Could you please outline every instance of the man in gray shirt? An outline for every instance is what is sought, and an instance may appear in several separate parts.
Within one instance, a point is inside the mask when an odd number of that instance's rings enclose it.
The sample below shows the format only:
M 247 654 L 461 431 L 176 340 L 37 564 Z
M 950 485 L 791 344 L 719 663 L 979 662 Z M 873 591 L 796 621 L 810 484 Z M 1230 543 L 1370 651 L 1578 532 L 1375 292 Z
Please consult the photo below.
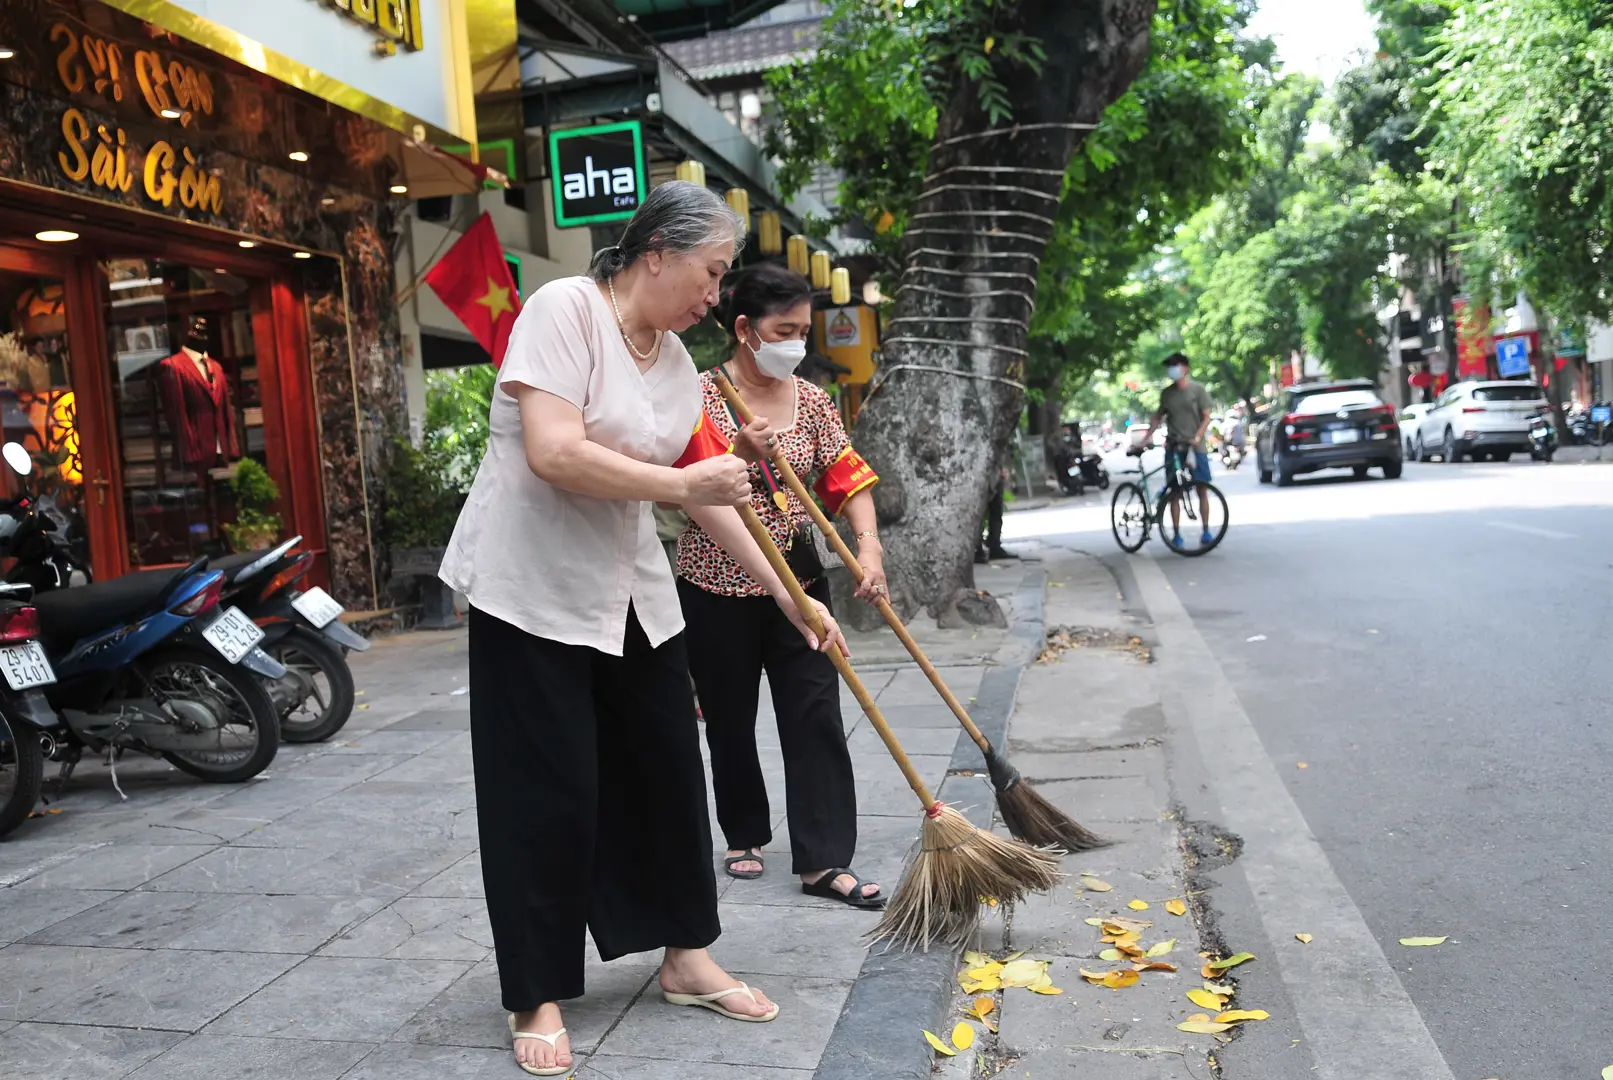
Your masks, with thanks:
M 1190 378 L 1190 362 L 1184 354 L 1175 353 L 1165 359 L 1166 375 L 1172 381 L 1161 392 L 1159 407 L 1153 417 L 1142 445 L 1147 445 L 1163 416 L 1167 427 L 1167 443 L 1166 482 L 1171 488 L 1172 545 L 1180 550 L 1184 545 L 1180 534 L 1181 488 L 1174 483 L 1178 470 L 1187 466 L 1187 453 L 1192 452 L 1191 475 L 1197 487 L 1203 528 L 1201 543 L 1211 545 L 1215 539 L 1210 527 L 1208 494 L 1202 485 L 1210 482 L 1210 464 L 1205 434 L 1211 418 L 1212 402 L 1206 387 Z

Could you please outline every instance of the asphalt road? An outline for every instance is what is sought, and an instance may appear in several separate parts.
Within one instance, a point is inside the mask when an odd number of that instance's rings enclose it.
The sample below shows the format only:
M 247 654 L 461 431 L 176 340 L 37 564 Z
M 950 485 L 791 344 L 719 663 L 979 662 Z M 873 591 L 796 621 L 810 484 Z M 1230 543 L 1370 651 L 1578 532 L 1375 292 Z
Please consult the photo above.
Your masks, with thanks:
M 1232 528 L 1221 548 L 1205 558 L 1181 559 L 1154 539 L 1149 551 L 1242 706 L 1264 752 L 1348 897 L 1341 902 L 1374 938 L 1453 1076 L 1462 1080 L 1597 1077 L 1613 1060 L 1613 937 L 1606 930 L 1613 887 L 1613 799 L 1608 798 L 1613 760 L 1613 613 L 1613 466 L 1512 464 L 1410 464 L 1397 482 L 1322 473 L 1286 489 L 1258 485 L 1252 466 L 1216 478 L 1230 499 Z M 1107 498 L 1087 498 L 1008 517 L 1008 539 L 1042 538 L 1096 552 L 1117 551 L 1107 534 Z M 1328 1045 L 1320 1026 L 1348 1036 L 1352 995 L 1341 988 L 1336 1017 L 1318 1013 L 1288 1042 Z M 1231 1080 L 1283 1076 L 1285 1066 L 1264 1064 L 1252 1053 L 1227 1053 Z M 1216 898 L 1261 907 L 1268 932 L 1285 899 L 1255 890 Z M 1397 939 L 1425 935 L 1450 937 L 1436 948 L 1406 948 Z M 1319 1074 L 1336 1075 L 1343 1062 L 1319 1060 Z M 1279 972 L 1293 992 L 1296 968 Z

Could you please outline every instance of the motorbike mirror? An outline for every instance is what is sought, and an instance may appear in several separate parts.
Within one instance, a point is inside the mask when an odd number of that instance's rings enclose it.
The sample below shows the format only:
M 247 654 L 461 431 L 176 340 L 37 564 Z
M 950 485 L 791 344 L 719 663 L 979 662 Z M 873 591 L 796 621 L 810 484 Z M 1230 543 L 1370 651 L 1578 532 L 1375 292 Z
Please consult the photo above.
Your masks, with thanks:
M 33 472 L 34 464 L 28 452 L 18 442 L 7 442 L 0 451 L 8 465 L 18 474 L 22 476 L 28 476 Z

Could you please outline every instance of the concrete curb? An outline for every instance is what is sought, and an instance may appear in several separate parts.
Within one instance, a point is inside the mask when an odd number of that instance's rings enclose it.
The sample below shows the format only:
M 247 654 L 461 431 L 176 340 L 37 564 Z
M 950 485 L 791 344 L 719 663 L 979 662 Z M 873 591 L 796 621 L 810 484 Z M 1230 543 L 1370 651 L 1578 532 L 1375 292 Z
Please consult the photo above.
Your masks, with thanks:
M 940 946 L 928 952 L 905 952 L 881 946 L 866 956 L 814 1074 L 814 1080 L 931 1080 L 934 1055 L 919 1033 L 927 1029 L 944 1035 L 946 1014 L 955 993 L 954 973 L 961 949 Z M 1019 655 L 1016 663 L 986 669 L 970 715 L 995 747 L 1005 747 L 1009 722 L 1024 667 L 1033 661 L 1044 638 L 1046 570 L 1029 570 L 1015 592 L 1015 617 L 1000 655 L 1012 648 Z M 984 771 L 984 759 L 972 740 L 960 727 L 947 778 L 937 796 L 946 799 L 955 774 Z

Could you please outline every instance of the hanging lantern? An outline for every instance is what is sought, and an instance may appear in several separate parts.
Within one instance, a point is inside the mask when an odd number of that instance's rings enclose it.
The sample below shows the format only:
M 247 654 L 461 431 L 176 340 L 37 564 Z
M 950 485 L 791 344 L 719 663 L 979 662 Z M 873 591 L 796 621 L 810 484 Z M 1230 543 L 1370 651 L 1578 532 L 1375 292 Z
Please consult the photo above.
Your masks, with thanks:
M 692 159 L 681 162 L 676 166 L 675 175 L 677 179 L 696 184 L 700 186 L 705 186 L 706 180 L 705 167 L 701 162 Z
M 809 271 L 809 244 L 806 236 L 799 234 L 794 234 L 789 237 L 787 245 L 787 260 L 790 271 L 806 276 Z
M 779 213 L 775 211 L 763 211 L 758 214 L 756 227 L 759 249 L 763 255 L 778 255 L 783 249 L 781 221 Z
M 811 275 L 811 282 L 814 289 L 824 289 L 829 287 L 831 275 L 831 259 L 828 253 L 823 251 L 812 252 L 810 260 Z
M 745 222 L 748 230 L 750 226 L 750 212 L 748 191 L 743 188 L 735 187 L 727 190 L 724 196 L 725 201 L 729 207 L 735 211 Z
M 843 267 L 836 267 L 831 274 L 831 298 L 833 303 L 837 305 L 844 305 L 850 303 L 851 297 L 851 284 L 849 270 Z

